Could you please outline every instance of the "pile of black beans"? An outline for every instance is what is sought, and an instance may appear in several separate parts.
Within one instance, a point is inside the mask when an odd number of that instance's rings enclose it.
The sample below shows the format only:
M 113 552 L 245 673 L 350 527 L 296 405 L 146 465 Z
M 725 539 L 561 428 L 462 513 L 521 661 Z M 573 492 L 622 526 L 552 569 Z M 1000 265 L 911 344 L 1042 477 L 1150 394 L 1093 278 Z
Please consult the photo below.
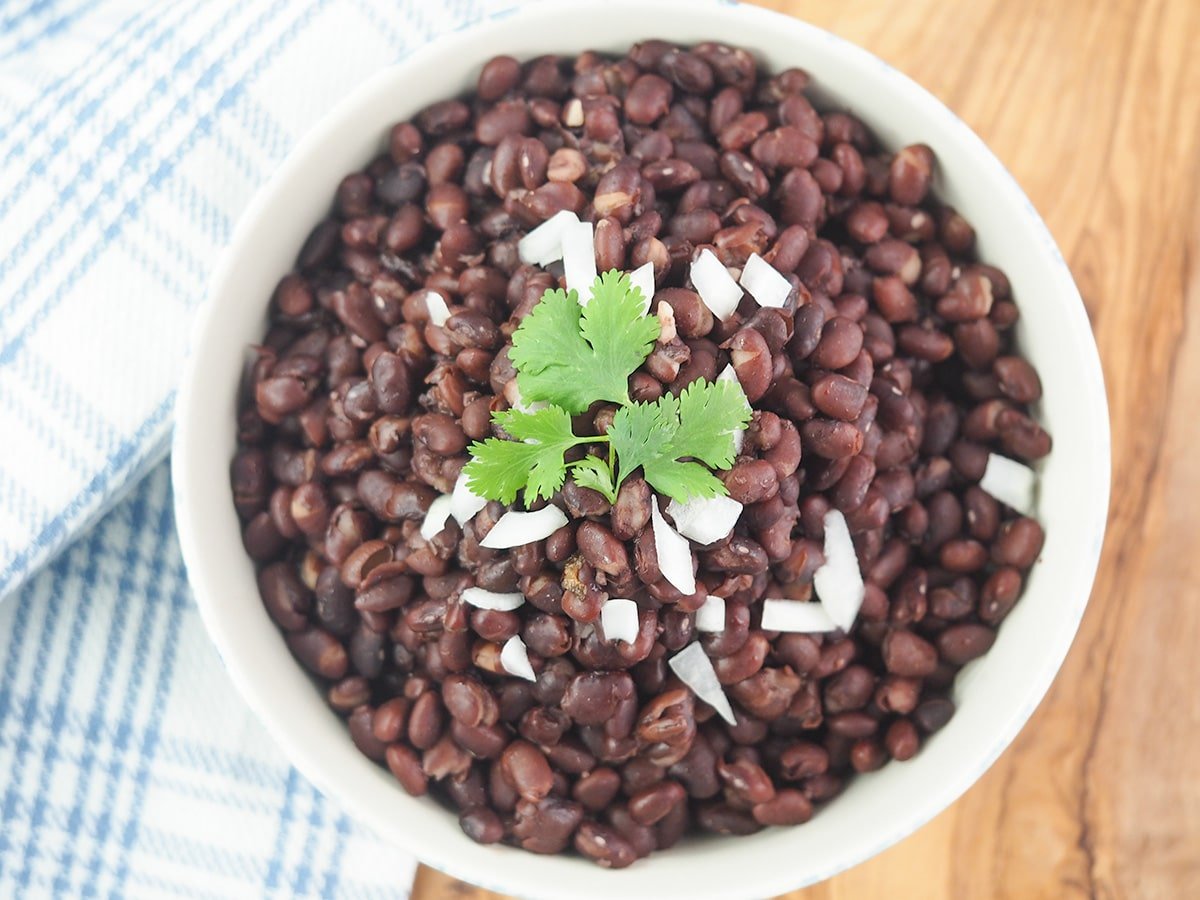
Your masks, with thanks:
M 433 793 L 459 812 L 463 830 L 478 842 L 507 842 L 541 854 L 574 849 L 603 866 L 623 867 L 695 830 L 738 835 L 805 821 L 855 774 L 911 757 L 955 712 L 947 693 L 959 667 L 988 651 L 1044 541 L 1040 524 L 1003 506 L 977 486 L 990 451 L 1031 462 L 1050 452 L 1050 437 L 1029 414 L 1042 386 L 1012 342 L 1018 312 L 1005 274 L 975 258 L 973 226 L 930 193 L 937 160 L 924 144 L 887 151 L 851 112 L 814 108 L 802 69 L 765 73 L 748 51 L 712 42 L 689 48 L 647 39 L 619 58 L 600 54 L 488 61 L 472 95 L 436 103 L 391 128 L 384 153 L 339 183 L 328 217 L 316 226 L 270 301 L 270 326 L 244 378 L 231 487 L 263 601 L 295 657 L 316 678 L 362 753 L 388 767 L 409 794 Z M 730 537 L 694 551 L 698 592 L 685 597 L 661 577 L 648 521 L 652 494 L 641 477 L 626 481 L 615 504 L 569 481 L 555 500 L 572 520 L 549 538 L 505 552 L 479 543 L 506 509 L 493 501 L 462 528 L 453 519 L 430 541 L 418 532 L 432 500 L 452 490 L 473 441 L 492 435 L 490 416 L 516 399 L 508 336 L 563 271 L 521 264 L 516 242 L 532 228 L 564 208 L 595 224 L 598 270 L 654 264 L 656 308 L 670 306 L 673 320 L 629 386 L 644 401 L 718 374 L 730 361 L 755 411 L 741 454 L 722 480 L 746 509 Z M 780 634 L 759 628 L 762 597 L 810 599 L 829 508 L 845 513 L 868 588 L 858 621 L 849 634 Z M 735 271 L 757 252 L 795 285 L 785 309 L 761 308 L 748 296 L 728 322 L 716 320 L 689 283 L 690 261 L 706 247 Z M 701 641 L 737 714 L 730 727 L 673 676 L 665 660 L 696 639 Z M 641 626 L 635 642 L 603 642 L 594 625 L 608 596 L 634 598 Z M 525 594 L 526 605 L 509 613 L 472 608 L 460 596 L 471 586 Z M 527 644 L 536 682 L 508 676 L 499 663 L 500 645 L 516 634 Z M 725 630 L 697 635 L 693 614 L 709 593 L 726 599 Z M 577 434 L 602 433 L 614 411 L 601 403 L 575 421 Z M 429 322 L 427 291 L 442 295 L 452 314 L 442 327 Z

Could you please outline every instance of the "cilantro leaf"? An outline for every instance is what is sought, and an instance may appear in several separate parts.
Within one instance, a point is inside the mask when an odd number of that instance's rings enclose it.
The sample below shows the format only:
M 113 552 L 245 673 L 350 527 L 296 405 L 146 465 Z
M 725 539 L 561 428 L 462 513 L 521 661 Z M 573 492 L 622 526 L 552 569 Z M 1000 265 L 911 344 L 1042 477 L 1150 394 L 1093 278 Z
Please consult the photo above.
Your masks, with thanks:
M 643 314 L 640 294 L 630 288 L 628 276 L 612 270 L 597 278 L 588 307 L 580 307 L 575 291 L 548 290 L 513 334 L 510 358 L 518 373 L 518 384 L 525 401 L 546 401 L 572 413 L 582 412 L 599 399 L 628 405 L 628 379 L 648 355 L 660 330 L 658 319 Z
M 520 441 L 531 441 L 544 444 L 562 443 L 569 446 L 576 442 L 570 416 L 561 408 L 549 406 L 538 410 L 530 412 L 514 409 L 498 411 L 492 414 L 492 421 L 505 432 Z
M 697 381 L 685 388 L 678 399 L 669 393 L 653 403 L 639 403 L 624 407 L 615 414 L 609 436 L 620 464 L 620 483 L 638 467 L 642 468 L 645 479 L 657 490 L 682 503 L 693 497 L 711 497 L 726 493 L 724 486 L 705 466 L 718 469 L 729 468 L 735 457 L 734 434 L 749 422 L 750 412 L 737 388 L 729 382 L 712 383 Z
M 682 462 L 660 457 L 643 464 L 643 471 L 646 481 L 657 490 L 680 503 L 684 503 L 693 498 L 709 498 L 725 495 L 727 491 L 723 483 L 710 471 L 699 463 L 692 461 Z
M 493 438 L 473 443 L 469 449 L 472 458 L 464 468 L 469 489 L 478 496 L 508 504 L 513 503 L 519 490 L 526 486 L 531 469 L 544 449 L 539 445 Z
M 611 504 L 616 502 L 616 489 L 612 481 L 612 475 L 604 461 L 594 456 L 585 456 L 584 458 L 571 464 L 572 470 L 572 476 L 577 485 L 597 491 L 607 498 Z
M 669 392 L 656 401 L 649 403 L 637 403 L 620 408 L 615 414 L 608 434 L 620 464 L 621 482 L 636 469 L 666 453 L 678 427 L 678 400 Z
M 676 457 L 692 457 L 715 469 L 730 468 L 736 456 L 734 435 L 746 427 L 751 417 L 751 411 L 739 386 L 727 381 L 708 382 L 697 380 L 682 390 L 679 399 L 679 426 L 672 440 L 672 448 Z
M 597 399 L 628 403 L 627 383 L 630 375 L 645 361 L 660 333 L 660 324 L 657 318 L 644 314 L 641 294 L 632 290 L 628 275 L 611 270 L 598 277 L 593 289 L 593 295 L 582 315 L 582 334 L 594 351 L 594 361 L 610 384 L 605 390 L 618 394 L 614 397 L 608 393 L 598 395 Z
M 510 504 L 514 501 L 518 491 L 523 487 L 526 507 L 539 497 L 550 498 L 563 484 L 568 469 L 563 454 L 573 446 L 595 438 L 577 438 L 572 431 L 570 415 L 563 409 L 551 406 L 531 413 L 514 410 L 501 411 L 493 415 L 493 422 L 516 439 L 511 441 L 492 438 L 473 444 L 470 450 L 472 457 L 465 468 L 468 478 L 468 487 L 477 495 Z

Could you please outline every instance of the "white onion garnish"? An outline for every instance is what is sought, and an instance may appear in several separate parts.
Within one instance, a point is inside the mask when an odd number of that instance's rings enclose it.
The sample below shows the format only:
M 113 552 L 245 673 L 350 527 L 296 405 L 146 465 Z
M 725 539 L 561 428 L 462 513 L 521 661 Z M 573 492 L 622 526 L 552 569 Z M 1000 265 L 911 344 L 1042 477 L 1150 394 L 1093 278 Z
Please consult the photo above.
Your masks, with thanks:
M 432 502 L 423 521 L 420 531 L 421 537 L 427 541 L 431 540 L 442 531 L 451 513 L 453 500 L 452 495 L 441 495 Z
M 577 292 L 579 303 L 584 306 L 590 301 L 594 282 L 597 276 L 594 240 L 594 226 L 589 222 L 568 223 L 564 229 L 562 237 L 562 255 L 565 279 L 568 291 L 573 289 Z
M 506 549 L 525 545 L 548 537 L 568 522 L 567 516 L 557 506 L 549 505 L 533 512 L 520 512 L 511 510 L 503 514 L 493 527 L 480 542 L 481 546 L 492 549 Z
M 649 311 L 651 300 L 655 292 L 655 284 L 653 266 L 653 262 L 647 262 L 629 274 L 629 278 L 631 287 L 640 289 L 643 299 L 643 314 Z
M 512 408 L 522 413 L 533 413 L 548 407 L 548 403 L 544 401 L 525 402 L 520 390 L 518 378 L 514 377 L 506 384 L 503 392 L 506 399 L 508 399 Z
M 463 590 L 461 596 L 463 601 L 473 606 L 481 609 L 499 611 L 512 611 L 523 605 L 525 601 L 524 595 L 518 592 L 510 593 L 498 593 L 476 587 L 471 587 Z
M 1034 511 L 1037 476 L 1031 468 L 1006 457 L 990 452 L 984 474 L 979 483 L 979 487 L 998 501 L 1025 515 L 1030 515 Z
M 500 664 L 508 673 L 532 682 L 536 681 L 536 676 L 530 663 L 526 646 L 519 635 L 514 635 L 503 645 L 500 655 Z
M 693 642 L 669 660 L 668 665 L 672 670 L 694 693 L 698 698 L 711 706 L 728 724 L 737 726 L 733 711 L 717 677 L 711 661 L 699 642 Z
M 699 544 L 708 545 L 726 536 L 731 532 L 743 509 L 742 504 L 728 496 L 719 496 L 710 498 L 693 498 L 683 505 L 672 499 L 666 511 L 674 520 L 676 530 L 682 535 L 695 541 Z
M 729 318 L 737 308 L 741 300 L 743 292 L 726 268 L 710 250 L 704 249 L 691 265 L 690 272 L 691 281 L 702 300 L 717 318 L 723 321 Z
M 850 630 L 862 604 L 865 589 L 854 546 L 843 514 L 838 509 L 831 509 L 824 515 L 824 550 L 825 562 L 814 574 L 813 584 L 819 599 L 830 619 L 834 624 L 846 631 Z
M 460 525 L 464 525 L 487 505 L 488 500 L 473 493 L 468 486 L 467 474 L 461 473 L 456 481 L 451 497 L 450 514 L 458 521 Z
M 620 598 L 609 598 L 601 608 L 601 625 L 604 636 L 609 642 L 622 641 L 632 643 L 637 639 L 639 629 L 638 606 L 633 600 Z
M 725 631 L 725 602 L 724 598 L 712 595 L 708 595 L 703 605 L 695 613 L 695 627 L 697 631 L 714 633 Z
M 574 128 L 583 125 L 584 121 L 584 113 L 581 100 L 578 98 L 572 98 L 565 103 L 562 109 L 563 124 L 570 128 Z
M 450 315 L 449 309 L 445 300 L 439 292 L 428 289 L 425 293 L 425 299 L 430 323 L 435 326 L 439 327 L 444 326 Z
M 545 266 L 562 258 L 562 242 L 564 231 L 570 225 L 578 224 L 579 220 L 575 213 L 569 210 L 561 210 L 527 233 L 518 243 L 518 254 L 521 261 L 527 264 Z
M 717 381 L 728 381 L 738 386 L 741 391 L 747 407 L 749 407 L 749 401 L 745 399 L 745 395 L 732 364 L 728 364 L 717 377 Z M 735 452 L 740 454 L 744 446 L 745 428 L 743 427 L 734 431 L 733 435 Z
M 740 284 L 756 301 L 762 307 L 780 308 L 784 306 L 792 288 L 786 278 L 756 253 L 752 253 L 746 263 L 741 274 Z
M 830 617 L 822 603 L 770 598 L 763 600 L 761 626 L 766 631 L 809 633 L 821 633 L 834 631 L 838 626 Z
M 664 578 L 685 596 L 695 594 L 696 587 L 691 550 L 687 540 L 678 534 L 664 519 L 659 508 L 658 497 L 652 501 L 651 520 L 659 569 Z

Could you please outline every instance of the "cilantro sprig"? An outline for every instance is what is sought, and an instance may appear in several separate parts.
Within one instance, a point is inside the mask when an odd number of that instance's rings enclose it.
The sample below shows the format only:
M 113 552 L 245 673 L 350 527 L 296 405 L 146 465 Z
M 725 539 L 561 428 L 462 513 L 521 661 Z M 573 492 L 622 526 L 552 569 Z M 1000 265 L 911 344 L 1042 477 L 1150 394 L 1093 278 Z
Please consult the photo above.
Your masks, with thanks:
M 549 404 L 535 411 L 509 410 L 493 413 L 493 422 L 513 440 L 494 437 L 472 444 L 466 471 L 469 487 L 475 494 L 511 505 L 522 490 L 527 507 L 540 498 L 548 499 L 564 485 L 568 471 L 578 485 L 596 490 L 613 502 L 621 484 L 640 467 L 647 482 L 658 491 L 678 501 L 726 494 L 724 486 L 711 470 L 731 467 L 735 456 L 735 435 L 747 426 L 751 412 L 743 394 L 734 383 L 694 381 L 676 397 L 669 393 L 654 402 L 631 402 L 627 379 L 645 361 L 661 331 L 658 319 L 643 312 L 645 301 L 623 272 L 610 271 L 597 278 L 589 304 L 581 307 L 576 291 L 549 290 L 514 332 L 510 351 L 522 399 Z M 578 436 L 573 433 L 571 415 L 585 411 L 598 400 L 619 404 L 607 434 Z M 568 461 L 565 454 L 576 446 L 608 444 L 608 453 Z
M 640 290 L 630 288 L 628 276 L 613 270 L 597 277 L 590 303 L 582 307 L 575 291 L 548 290 L 513 335 L 510 358 L 518 372 L 518 385 L 524 400 L 549 402 L 571 413 L 580 413 L 599 400 L 629 405 L 628 377 L 645 361 L 661 331 L 658 319 L 644 314 Z

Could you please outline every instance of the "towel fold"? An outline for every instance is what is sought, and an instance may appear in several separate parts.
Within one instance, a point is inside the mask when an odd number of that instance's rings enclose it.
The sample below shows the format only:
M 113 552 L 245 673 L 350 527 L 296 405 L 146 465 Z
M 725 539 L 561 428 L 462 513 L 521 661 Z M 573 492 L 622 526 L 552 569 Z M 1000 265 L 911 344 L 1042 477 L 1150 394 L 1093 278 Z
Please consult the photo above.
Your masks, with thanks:
M 267 0 L 172 2 L 18 0 L 0 9 L 0 599 L 83 530 L 164 454 L 176 383 L 187 348 L 191 322 L 218 256 L 247 200 L 304 132 L 355 85 L 390 62 L 448 30 L 513 7 L 515 0 Z

